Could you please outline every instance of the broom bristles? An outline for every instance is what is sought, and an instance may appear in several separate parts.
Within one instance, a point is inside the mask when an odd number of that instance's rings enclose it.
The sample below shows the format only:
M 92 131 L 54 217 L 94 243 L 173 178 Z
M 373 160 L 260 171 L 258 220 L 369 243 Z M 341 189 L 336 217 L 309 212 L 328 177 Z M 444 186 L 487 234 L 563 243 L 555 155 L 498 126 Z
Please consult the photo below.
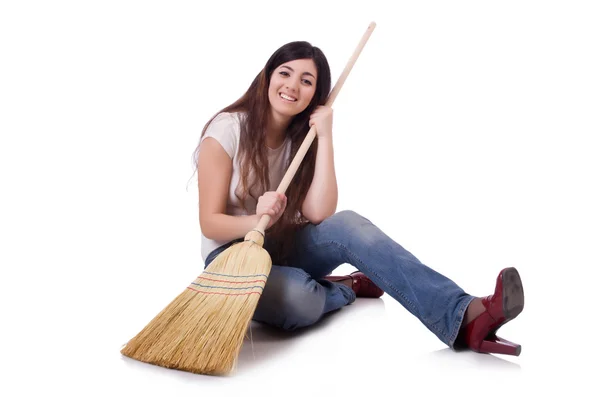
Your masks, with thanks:
M 121 354 L 140 361 L 199 374 L 222 375 L 230 373 L 235 367 L 244 338 L 271 269 L 271 259 L 268 253 L 261 245 L 251 241 L 244 241 L 230 247 L 221 253 L 188 288 L 181 293 L 166 307 L 121 350 Z

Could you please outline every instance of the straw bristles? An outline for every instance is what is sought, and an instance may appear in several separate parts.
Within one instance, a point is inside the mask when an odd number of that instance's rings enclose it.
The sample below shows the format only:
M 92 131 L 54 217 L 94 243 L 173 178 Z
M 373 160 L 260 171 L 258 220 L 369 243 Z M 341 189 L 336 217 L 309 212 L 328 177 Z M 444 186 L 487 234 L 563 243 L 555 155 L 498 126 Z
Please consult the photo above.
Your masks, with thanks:
M 244 241 L 230 247 L 219 255 L 196 280 L 153 319 L 141 332 L 128 342 L 121 352 L 125 356 L 141 361 L 169 368 L 173 368 L 201 374 L 224 375 L 232 371 L 235 366 L 244 338 L 271 269 L 271 259 L 268 253 L 261 245 L 251 241 Z

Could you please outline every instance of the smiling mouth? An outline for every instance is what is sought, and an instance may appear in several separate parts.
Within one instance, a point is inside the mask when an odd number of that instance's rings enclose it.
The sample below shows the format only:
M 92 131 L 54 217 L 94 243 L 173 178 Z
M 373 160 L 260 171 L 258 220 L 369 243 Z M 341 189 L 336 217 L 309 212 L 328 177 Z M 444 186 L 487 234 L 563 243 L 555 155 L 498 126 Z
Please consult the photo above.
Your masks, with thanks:
M 296 102 L 297 100 L 298 99 L 294 98 L 282 93 L 279 93 L 280 98 L 288 102 Z

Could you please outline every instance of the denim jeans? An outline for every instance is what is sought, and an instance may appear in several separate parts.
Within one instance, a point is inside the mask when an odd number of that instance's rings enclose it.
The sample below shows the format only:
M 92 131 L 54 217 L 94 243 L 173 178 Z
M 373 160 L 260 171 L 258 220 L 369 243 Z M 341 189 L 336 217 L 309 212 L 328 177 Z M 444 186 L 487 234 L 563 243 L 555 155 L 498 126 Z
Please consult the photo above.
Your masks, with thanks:
M 308 326 L 318 321 L 324 314 L 352 303 L 356 297 L 351 288 L 339 283 L 335 283 L 322 279 L 341 264 L 347 263 L 358 269 L 417 318 L 444 343 L 453 348 L 467 307 L 474 297 L 465 293 L 456 283 L 421 263 L 418 259 L 389 237 L 367 219 L 351 211 L 342 211 L 328 218 L 318 225 L 308 224 L 297 232 L 294 251 L 289 266 L 279 266 L 274 262 L 254 315 L 253 320 L 287 330 Z M 205 261 L 206 267 L 219 254 L 234 242 L 212 251 Z M 269 252 L 269 246 L 266 238 L 264 248 Z

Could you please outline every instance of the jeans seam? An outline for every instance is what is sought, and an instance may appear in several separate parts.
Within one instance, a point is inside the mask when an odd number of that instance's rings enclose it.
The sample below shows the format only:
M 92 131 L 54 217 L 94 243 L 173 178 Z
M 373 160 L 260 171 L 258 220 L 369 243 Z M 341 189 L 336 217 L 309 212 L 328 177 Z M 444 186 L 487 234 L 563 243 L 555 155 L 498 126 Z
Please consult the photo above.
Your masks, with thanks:
M 464 303 L 459 311 L 457 318 L 455 322 L 454 329 L 447 343 L 453 348 L 461 328 L 462 323 L 468 307 L 475 298 L 474 296 L 468 296 L 468 298 L 464 300 L 467 303 Z

